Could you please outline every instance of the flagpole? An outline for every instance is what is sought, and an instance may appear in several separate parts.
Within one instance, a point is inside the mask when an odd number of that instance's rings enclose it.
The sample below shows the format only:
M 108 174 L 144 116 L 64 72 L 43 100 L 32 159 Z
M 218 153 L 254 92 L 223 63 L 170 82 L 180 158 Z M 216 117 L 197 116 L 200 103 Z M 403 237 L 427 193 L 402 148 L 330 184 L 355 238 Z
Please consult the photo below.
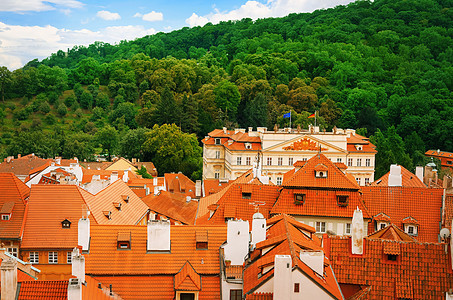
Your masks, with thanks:
M 316 115 L 317 111 L 315 111 L 315 128 L 316 126 L 316 117 L 317 113 Z
M 291 127 L 291 109 L 290 111 L 290 129 Z

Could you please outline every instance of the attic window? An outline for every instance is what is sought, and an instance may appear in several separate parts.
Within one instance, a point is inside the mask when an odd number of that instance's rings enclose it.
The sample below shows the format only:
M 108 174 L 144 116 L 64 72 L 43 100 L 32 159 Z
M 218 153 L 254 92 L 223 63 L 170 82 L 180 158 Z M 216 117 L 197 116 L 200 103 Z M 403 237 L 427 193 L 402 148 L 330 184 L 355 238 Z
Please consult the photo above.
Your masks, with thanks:
M 358 144 L 356 145 L 355 146 L 356 150 L 361 151 L 362 151 L 363 148 L 362 145 Z
M 245 143 L 245 149 L 252 149 L 252 145 L 249 143 Z
M 10 214 L 2 214 L 1 216 L 1 220 L 8 221 L 10 218 Z
M 205 230 L 199 230 L 201 231 L 196 231 L 196 249 L 199 250 L 208 249 L 208 232 Z
M 215 138 L 215 145 L 220 145 L 221 143 L 221 139 L 219 138 Z
M 306 195 L 307 194 L 295 194 L 294 197 L 294 204 L 297 205 L 303 205 L 305 201 Z
M 315 176 L 318 178 L 327 178 L 327 171 L 316 171 Z
M 68 220 L 66 219 L 61 222 L 62 226 L 62 228 L 70 228 L 71 222 Z
M 397 261 L 397 255 L 393 254 L 387 254 L 387 260 L 392 261 Z
M 348 200 L 349 196 L 347 195 L 337 195 L 337 204 L 338 206 L 342 206 L 343 207 L 348 206 Z
M 127 195 L 121 195 L 122 198 L 127 204 L 129 200 L 129 196 Z
M 410 235 L 415 236 L 417 235 L 417 226 L 413 225 L 407 225 L 403 226 L 405 227 L 405 232 Z
M 1 220 L 7 221 L 10 220 L 12 211 L 14 207 L 14 202 L 12 201 L 8 201 L 10 202 L 5 202 L 1 208 L 0 212 L 1 216 Z
M 251 193 L 249 192 L 242 192 L 242 198 L 245 199 L 251 199 Z
M 131 233 L 130 231 L 124 232 L 120 232 L 122 231 L 118 232 L 117 241 L 117 249 L 121 250 L 122 249 L 131 249 Z
M 111 211 L 103 211 L 104 216 L 110 220 L 111 218 Z
M 121 209 L 121 205 L 123 205 L 119 202 L 113 202 L 114 207 L 118 210 L 120 211 Z

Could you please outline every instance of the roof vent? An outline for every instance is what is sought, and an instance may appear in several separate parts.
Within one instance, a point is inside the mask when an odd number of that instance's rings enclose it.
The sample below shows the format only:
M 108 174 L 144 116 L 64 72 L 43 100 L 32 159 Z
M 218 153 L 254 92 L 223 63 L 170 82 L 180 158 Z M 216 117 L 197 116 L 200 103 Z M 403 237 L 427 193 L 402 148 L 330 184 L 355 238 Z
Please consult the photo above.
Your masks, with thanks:
M 127 204 L 129 200 L 129 196 L 127 195 L 121 195 L 122 198 Z
M 110 221 L 111 219 L 111 211 L 103 211 L 104 216 L 108 218 Z
M 120 211 L 121 209 L 121 204 L 122 206 L 121 202 L 113 202 L 114 207 L 118 210 Z

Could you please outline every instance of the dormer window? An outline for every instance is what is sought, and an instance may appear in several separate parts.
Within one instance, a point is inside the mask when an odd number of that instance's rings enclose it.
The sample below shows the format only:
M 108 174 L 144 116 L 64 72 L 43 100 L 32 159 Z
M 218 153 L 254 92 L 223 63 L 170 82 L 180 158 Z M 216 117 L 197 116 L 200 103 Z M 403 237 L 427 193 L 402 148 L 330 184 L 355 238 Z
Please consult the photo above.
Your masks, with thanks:
M 203 250 L 203 249 L 207 250 L 208 248 L 208 232 L 205 230 L 199 230 L 201 231 L 196 231 L 196 249 L 199 250 Z
M 117 248 L 118 250 L 122 250 L 131 249 L 131 233 L 130 231 L 124 232 L 120 232 L 122 231 L 118 232 L 117 241 Z
M 377 229 L 379 230 L 383 229 L 388 226 L 388 223 L 384 222 L 379 222 L 377 225 Z
M 349 196 L 347 195 L 337 195 L 337 205 L 343 207 L 349 206 L 348 205 Z
M 294 204 L 297 205 L 303 205 L 305 201 L 306 195 L 307 194 L 295 194 L 294 197 Z
M 318 178 L 327 178 L 328 169 L 327 166 L 326 166 L 322 164 L 319 164 L 314 167 L 315 172 L 315 177 Z
M 1 220 L 6 221 L 10 220 L 13 208 L 14 208 L 14 202 L 12 201 L 8 201 L 10 202 L 5 202 L 1 208 L 0 212 L 1 218 Z
M 419 224 L 417 220 L 411 217 L 407 217 L 403 219 L 403 223 L 404 231 L 409 235 L 413 236 L 417 236 L 418 234 L 418 224 Z
M 252 149 L 252 147 L 251 143 L 245 143 L 245 149 L 250 150 Z
M 10 220 L 10 214 L 2 214 L 1 216 L 1 220 L 6 221 Z
M 221 139 L 219 138 L 215 138 L 215 145 L 220 145 L 221 143 Z
M 327 171 L 316 171 L 316 177 L 319 178 L 327 178 Z
M 356 150 L 361 151 L 363 150 L 363 146 L 359 144 L 356 144 L 355 146 Z
M 66 219 L 61 222 L 62 226 L 62 228 L 64 228 L 69 229 L 71 225 L 71 222 L 67 219 Z
M 387 254 L 387 260 L 392 261 L 397 261 L 397 255 L 391 254 Z
M 242 198 L 245 199 L 251 199 L 251 193 L 249 192 L 242 192 Z
M 410 235 L 415 236 L 417 235 L 417 226 L 413 225 L 405 225 L 404 228 L 405 228 L 405 232 Z

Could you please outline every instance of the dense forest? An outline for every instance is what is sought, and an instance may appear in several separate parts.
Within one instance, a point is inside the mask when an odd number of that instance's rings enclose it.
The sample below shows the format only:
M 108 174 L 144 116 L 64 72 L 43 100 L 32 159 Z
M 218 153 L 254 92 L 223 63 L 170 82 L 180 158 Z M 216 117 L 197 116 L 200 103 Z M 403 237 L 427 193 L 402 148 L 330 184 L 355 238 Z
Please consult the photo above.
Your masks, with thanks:
M 96 153 L 162 161 L 156 164 L 159 171 L 183 170 L 194 179 L 200 177 L 201 151 L 195 137 L 201 138 L 215 128 L 225 127 L 288 126 L 288 121 L 282 115 L 292 110 L 292 125 L 306 128 L 312 120 L 306 117 L 317 110 L 321 127 L 356 128 L 362 134 L 370 137 L 378 149 L 376 177 L 386 172 L 390 163 L 399 163 L 410 169 L 423 162 L 423 153 L 428 149 L 453 150 L 453 103 L 452 98 L 453 76 L 453 0 L 376 0 L 355 2 L 346 6 L 277 18 L 231 21 L 157 34 L 113 45 L 101 42 L 57 52 L 42 61 L 34 60 L 14 72 L 0 66 L 1 156 L 33 152 L 45 157 L 59 155 L 89 160 Z M 163 133 L 187 142 L 169 148 L 161 147 Z M 173 123 L 177 126 L 161 126 Z

